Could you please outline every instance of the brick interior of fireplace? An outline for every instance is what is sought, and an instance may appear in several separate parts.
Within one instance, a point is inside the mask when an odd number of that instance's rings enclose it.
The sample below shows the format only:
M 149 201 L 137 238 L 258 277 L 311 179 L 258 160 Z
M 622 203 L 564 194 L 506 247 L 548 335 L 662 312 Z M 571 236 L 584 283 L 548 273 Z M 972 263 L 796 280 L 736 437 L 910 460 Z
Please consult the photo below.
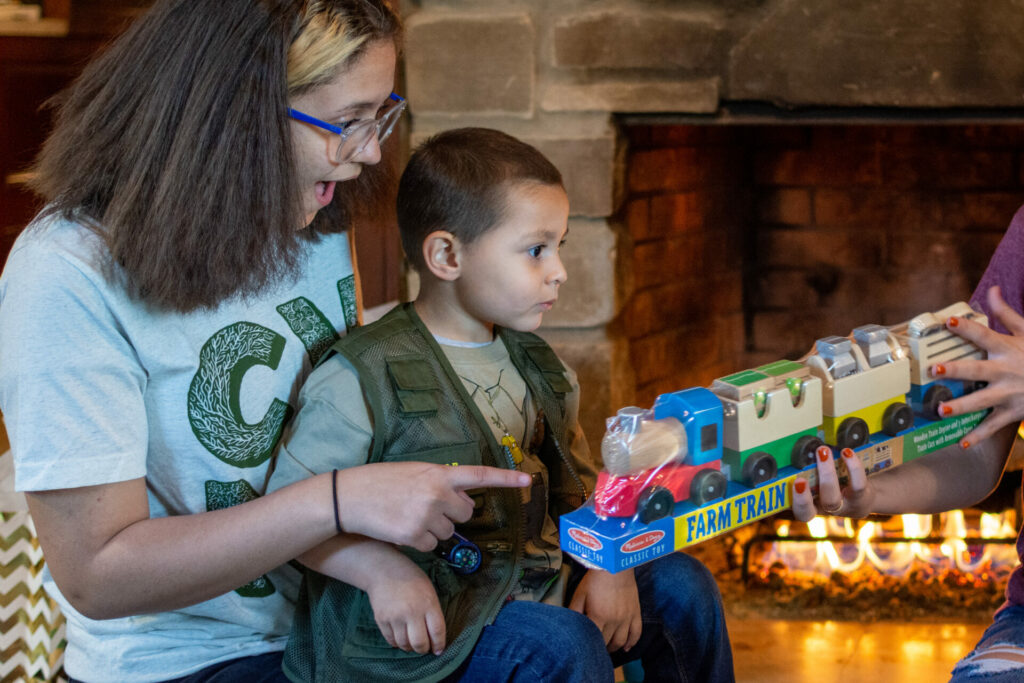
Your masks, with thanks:
M 708 383 L 716 377 L 781 358 L 799 358 L 820 336 L 848 334 L 853 327 L 868 323 L 895 324 L 918 313 L 969 298 L 1007 224 L 1024 199 L 1024 125 L 977 123 L 970 124 L 686 125 L 628 125 L 625 132 L 629 143 L 625 221 L 632 266 L 619 328 L 628 339 L 629 355 L 636 374 L 638 405 L 649 405 L 659 393 Z

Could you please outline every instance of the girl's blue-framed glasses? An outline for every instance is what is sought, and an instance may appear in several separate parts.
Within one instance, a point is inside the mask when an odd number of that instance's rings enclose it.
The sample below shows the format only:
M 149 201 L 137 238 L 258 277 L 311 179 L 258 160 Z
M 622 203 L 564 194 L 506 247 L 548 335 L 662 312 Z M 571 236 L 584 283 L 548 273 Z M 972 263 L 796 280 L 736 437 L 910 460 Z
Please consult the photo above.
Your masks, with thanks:
M 335 163 L 340 164 L 350 162 L 365 149 L 366 145 L 376 136 L 379 145 L 383 143 L 391 133 L 407 105 L 406 99 L 391 92 L 388 102 L 382 106 L 373 119 L 356 119 L 337 126 L 291 108 L 286 111 L 291 118 L 317 127 L 339 136 L 339 140 L 334 155 Z

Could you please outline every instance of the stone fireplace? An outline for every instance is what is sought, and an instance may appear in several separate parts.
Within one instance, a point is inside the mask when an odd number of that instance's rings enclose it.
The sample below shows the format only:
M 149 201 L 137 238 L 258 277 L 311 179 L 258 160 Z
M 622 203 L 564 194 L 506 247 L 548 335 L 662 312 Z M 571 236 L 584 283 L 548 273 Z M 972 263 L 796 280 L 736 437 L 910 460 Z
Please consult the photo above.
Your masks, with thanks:
M 852 3 L 841 0 L 524 0 L 495 4 L 476 0 L 404 0 L 408 31 L 404 59 L 404 87 L 411 104 L 411 143 L 441 129 L 467 125 L 497 127 L 538 146 L 564 173 L 571 202 L 570 237 L 564 253 L 569 276 L 558 305 L 546 318 L 542 333 L 579 373 L 585 396 L 581 418 L 592 444 L 600 440 L 604 418 L 625 404 L 649 405 L 658 393 L 708 383 L 714 378 L 762 362 L 801 354 L 820 336 L 845 333 L 868 321 L 889 324 L 967 296 L 1007 223 L 1024 198 L 1024 9 L 1011 0 Z

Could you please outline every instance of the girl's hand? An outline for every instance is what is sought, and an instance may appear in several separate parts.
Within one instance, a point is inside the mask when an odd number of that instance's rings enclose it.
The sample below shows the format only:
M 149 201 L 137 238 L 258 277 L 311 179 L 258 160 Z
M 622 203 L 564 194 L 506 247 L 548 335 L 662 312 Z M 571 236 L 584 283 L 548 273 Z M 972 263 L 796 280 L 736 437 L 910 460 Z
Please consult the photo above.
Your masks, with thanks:
M 641 636 L 642 622 L 638 591 L 632 569 L 613 574 L 601 570 L 591 569 L 586 572 L 572 598 L 569 608 L 589 617 L 601 630 L 608 652 L 614 652 L 620 649 L 627 653 L 637 642 Z
M 337 503 L 342 530 L 347 533 L 358 534 L 399 545 L 406 545 L 425 552 L 433 549 L 439 541 L 450 537 L 455 532 L 454 524 L 468 521 L 475 505 L 466 490 L 491 487 L 523 487 L 531 482 L 527 473 L 482 466 L 450 466 L 420 462 L 371 463 L 339 471 L 337 477 Z
M 964 448 L 987 439 L 1001 428 L 1024 419 L 1024 319 L 1005 303 L 997 287 L 991 287 L 987 293 L 989 307 L 993 315 L 1011 334 L 1002 334 L 974 321 L 952 316 L 946 323 L 948 329 L 985 350 L 989 357 L 985 360 L 961 360 L 932 365 L 929 373 L 934 377 L 986 382 L 987 386 L 964 396 L 942 403 L 939 414 L 946 417 L 992 408 L 992 412 L 971 432 L 963 438 L 960 445 Z
M 820 514 L 859 518 L 865 517 L 871 513 L 875 495 L 875 491 L 867 476 L 858 456 L 849 448 L 843 449 L 841 455 L 849 473 L 848 482 L 845 488 L 840 487 L 836 466 L 828 447 L 822 446 L 817 452 L 818 500 L 816 505 L 807 480 L 801 477 L 794 480 L 792 495 L 792 512 L 797 519 L 805 522 Z

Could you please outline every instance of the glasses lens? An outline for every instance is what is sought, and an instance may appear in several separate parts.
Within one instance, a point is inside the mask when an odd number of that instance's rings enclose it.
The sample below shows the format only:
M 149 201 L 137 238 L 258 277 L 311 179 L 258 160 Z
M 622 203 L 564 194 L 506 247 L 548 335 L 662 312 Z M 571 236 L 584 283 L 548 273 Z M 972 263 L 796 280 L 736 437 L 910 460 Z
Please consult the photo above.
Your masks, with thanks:
M 377 134 L 379 143 L 383 143 L 390 135 L 406 107 L 406 100 L 401 100 L 384 113 L 377 124 Z
M 349 161 L 361 152 L 371 139 L 375 131 L 377 122 L 373 120 L 360 120 L 352 123 L 346 127 L 344 136 L 338 147 L 337 158 L 337 163 L 345 163 Z
M 345 135 L 339 146 L 336 159 L 337 163 L 346 163 L 363 151 L 376 134 L 378 144 L 382 144 L 390 135 L 406 106 L 405 99 L 396 102 L 392 101 L 392 106 L 387 109 L 376 119 L 359 120 L 352 123 L 345 129 Z

